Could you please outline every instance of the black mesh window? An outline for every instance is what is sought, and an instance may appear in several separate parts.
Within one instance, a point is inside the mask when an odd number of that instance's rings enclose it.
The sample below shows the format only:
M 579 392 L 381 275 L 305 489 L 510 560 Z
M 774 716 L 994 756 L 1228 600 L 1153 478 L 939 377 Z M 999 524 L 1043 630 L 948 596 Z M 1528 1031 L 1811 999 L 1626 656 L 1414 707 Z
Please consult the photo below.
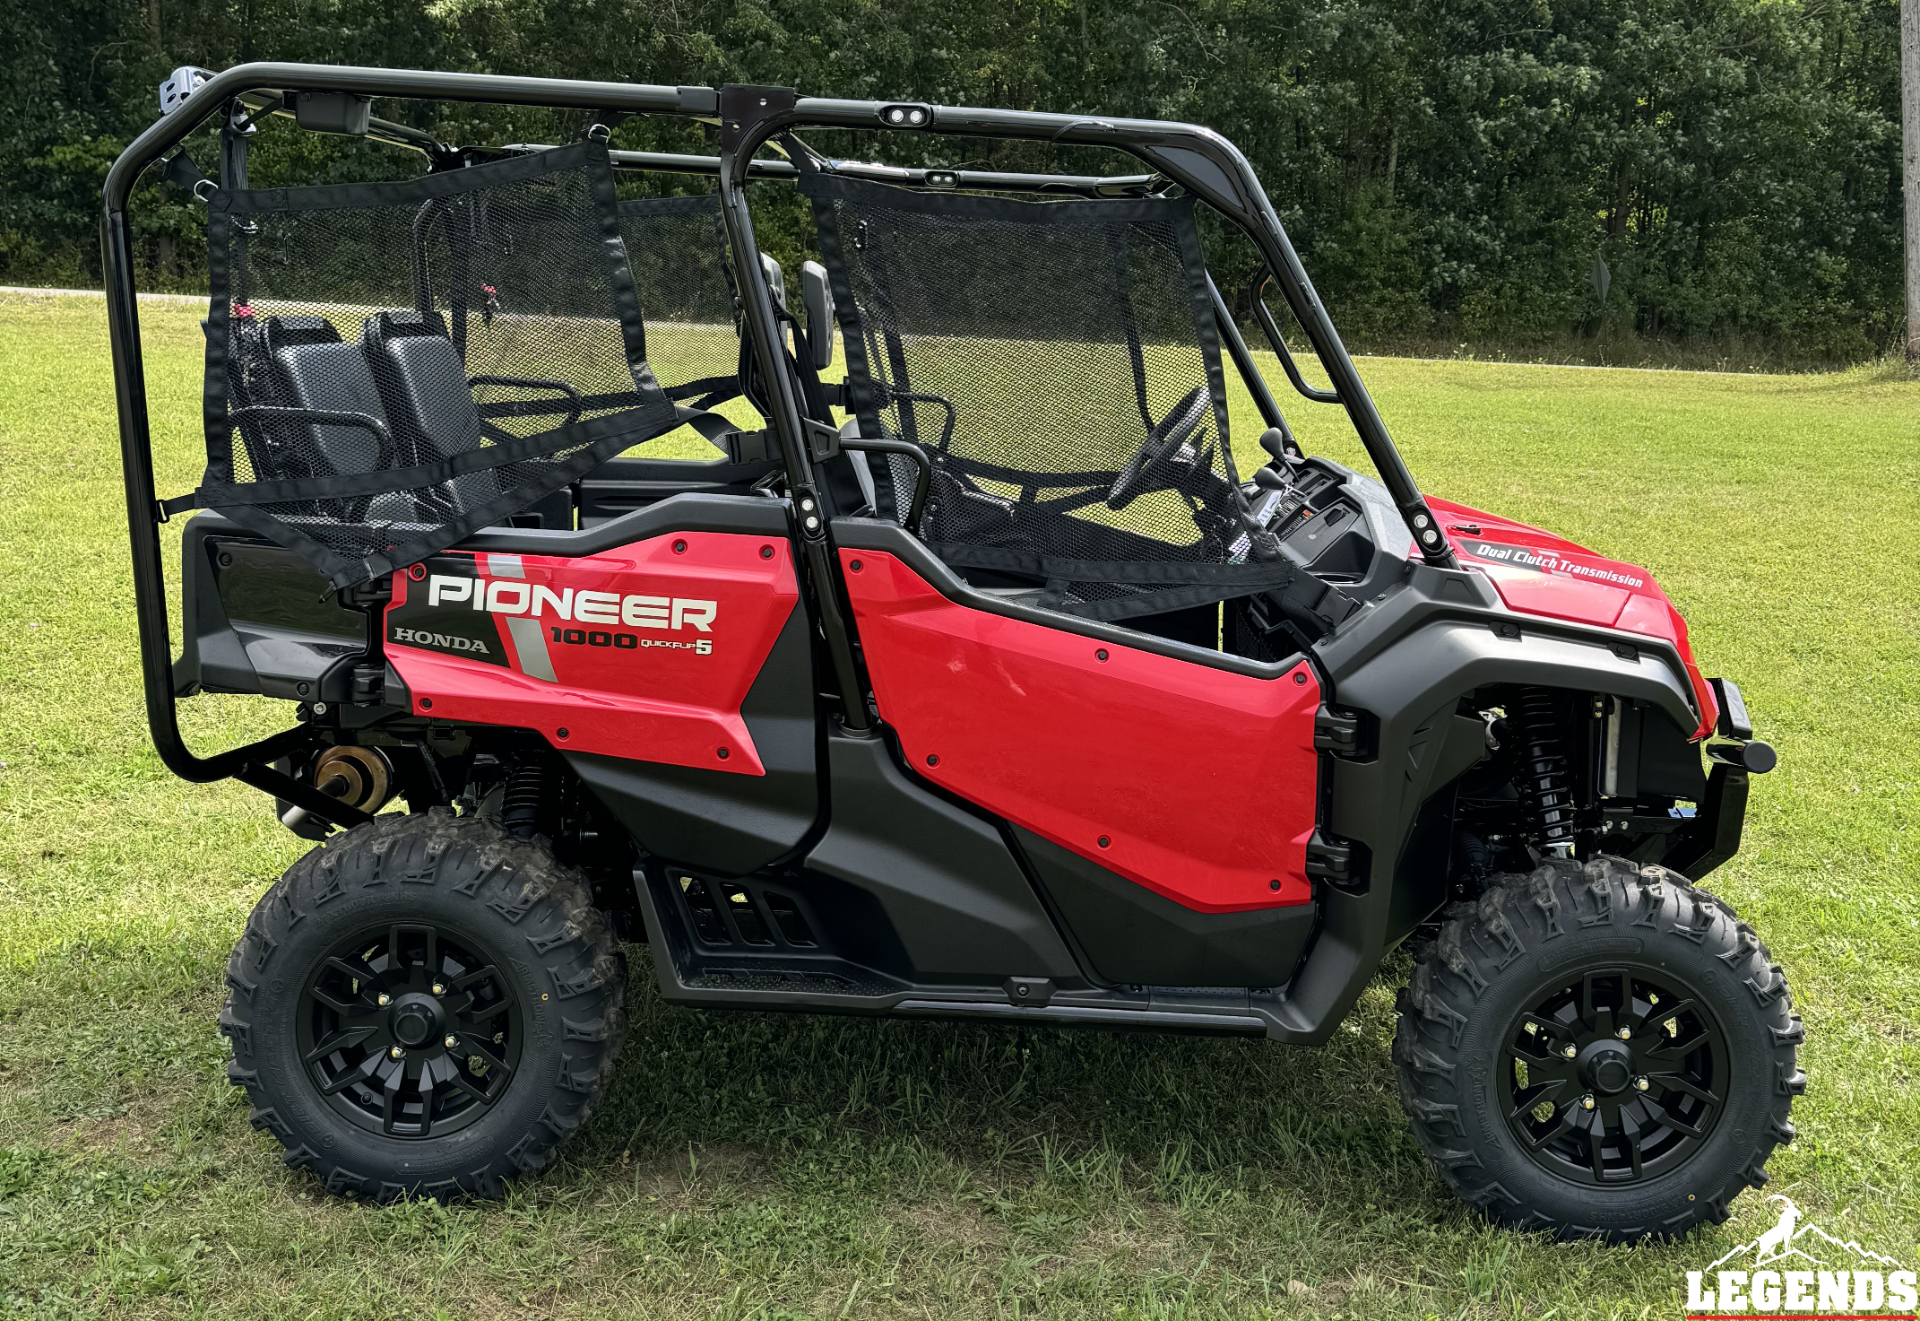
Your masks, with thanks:
M 734 290 L 726 258 L 726 243 L 718 194 L 702 196 L 628 200 L 618 204 L 619 225 L 647 329 L 649 362 L 668 397 L 708 408 L 737 394 L 740 344 L 736 328 Z
M 372 578 L 426 556 L 562 487 L 608 457 L 674 427 L 675 412 L 647 364 L 644 328 L 618 230 L 605 147 L 585 144 L 396 184 L 215 193 L 210 204 L 212 298 L 206 399 L 209 469 L 196 500 L 305 555 L 341 586 Z
M 1190 200 L 1030 202 L 951 194 L 926 194 L 809 172 L 801 184 L 812 199 L 845 335 L 852 404 L 865 434 L 894 434 L 922 445 L 935 462 L 936 481 L 921 535 L 951 565 L 1025 576 L 1048 587 L 1043 604 L 1109 620 L 1226 599 L 1284 581 L 1286 571 L 1256 560 L 1273 552 L 1249 530 L 1232 463 L 1218 339 Z

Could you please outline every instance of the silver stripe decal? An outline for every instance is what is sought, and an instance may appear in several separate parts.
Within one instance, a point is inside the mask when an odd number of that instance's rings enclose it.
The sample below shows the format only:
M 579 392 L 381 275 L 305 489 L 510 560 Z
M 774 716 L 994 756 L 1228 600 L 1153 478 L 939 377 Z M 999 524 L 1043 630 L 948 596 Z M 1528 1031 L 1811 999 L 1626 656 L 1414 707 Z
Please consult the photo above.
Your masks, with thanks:
M 523 616 L 495 616 L 504 619 L 520 661 L 521 669 L 527 676 L 549 682 L 557 682 L 541 624 L 537 620 Z M 516 558 L 515 569 L 519 567 Z
M 490 553 L 487 557 L 490 575 L 496 578 L 525 579 L 525 575 L 522 558 L 518 555 Z

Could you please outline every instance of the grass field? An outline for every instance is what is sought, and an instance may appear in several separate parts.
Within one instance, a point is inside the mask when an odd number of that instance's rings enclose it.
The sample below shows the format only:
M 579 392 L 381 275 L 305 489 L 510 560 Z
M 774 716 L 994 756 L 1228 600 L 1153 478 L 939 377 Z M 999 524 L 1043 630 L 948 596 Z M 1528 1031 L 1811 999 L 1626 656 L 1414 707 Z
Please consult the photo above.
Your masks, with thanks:
M 1444 1195 L 1406 1134 L 1388 1068 L 1393 965 L 1328 1049 L 1308 1052 L 1244 1042 L 695 1013 L 659 1002 L 643 951 L 634 951 L 632 1037 L 610 1100 L 555 1171 L 498 1205 L 368 1207 L 327 1199 L 248 1126 L 214 1029 L 223 961 L 253 901 L 301 849 L 246 788 L 186 786 L 164 773 L 147 742 L 138 682 L 114 416 L 101 301 L 0 297 L 0 1171 L 0 1316 L 462 1317 L 1055 1316 L 1676 1317 L 1684 1310 L 1684 1277 L 1772 1221 L 1756 1194 L 1741 1196 L 1733 1223 L 1684 1244 L 1609 1250 L 1495 1233 Z M 1885 372 L 1803 377 L 1703 376 L 1375 360 L 1361 365 L 1425 489 L 1536 522 L 1653 570 L 1687 614 L 1704 666 L 1739 679 L 1782 766 L 1756 786 L 1745 852 L 1711 881 L 1768 939 L 1807 1021 L 1809 1089 L 1772 1175 L 1813 1219 L 1912 1264 L 1920 1231 L 1920 937 L 1914 795 L 1920 772 L 1920 602 L 1911 533 L 1920 523 L 1920 385 Z M 143 305 L 163 494 L 198 479 L 199 332 L 192 307 Z M 276 718 L 240 698 L 191 702 L 192 737 L 209 751 Z M 1332 410 L 1299 406 L 1308 447 L 1354 458 Z

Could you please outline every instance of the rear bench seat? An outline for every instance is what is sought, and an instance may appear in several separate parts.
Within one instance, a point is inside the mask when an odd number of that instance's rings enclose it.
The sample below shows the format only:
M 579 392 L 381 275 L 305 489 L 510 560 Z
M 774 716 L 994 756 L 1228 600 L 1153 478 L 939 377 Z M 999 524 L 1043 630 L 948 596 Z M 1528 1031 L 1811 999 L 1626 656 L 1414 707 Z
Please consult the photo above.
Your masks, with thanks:
M 484 423 L 472 393 L 475 385 L 548 395 L 537 406 L 571 423 L 583 408 L 578 394 L 565 382 L 516 377 L 469 377 L 439 313 L 389 309 L 365 318 L 357 344 L 343 341 L 331 323 L 318 316 L 270 316 L 262 328 L 272 398 L 247 401 L 267 408 L 253 417 L 240 408 L 242 434 L 257 473 L 319 477 L 440 462 L 483 445 Z M 577 517 L 583 527 L 605 522 L 684 491 L 741 492 L 777 468 L 756 433 L 724 438 L 723 455 L 709 461 L 614 458 L 577 484 L 577 490 L 556 492 L 508 520 L 510 524 L 571 530 Z M 426 506 L 405 493 L 390 492 L 368 498 L 315 501 L 309 516 L 333 521 L 395 523 L 438 522 L 448 511 Z M 360 415 L 375 421 L 386 435 L 367 428 L 271 414 L 274 408 Z M 448 492 L 457 508 L 460 494 Z
M 274 408 L 360 415 L 380 424 L 385 438 L 369 427 L 332 424 L 263 412 L 241 426 L 257 472 L 320 477 L 440 462 L 482 446 L 483 428 L 464 366 L 437 312 L 383 311 L 364 319 L 358 345 L 343 341 L 331 323 L 321 317 L 269 317 L 263 327 Z M 418 518 L 434 521 L 447 511 L 425 507 L 407 494 L 392 491 L 363 500 L 317 501 L 313 515 L 345 521 L 404 522 Z M 568 422 L 578 417 L 577 395 L 561 382 L 482 376 L 478 382 L 573 396 Z M 458 508 L 460 493 L 450 489 L 444 498 Z

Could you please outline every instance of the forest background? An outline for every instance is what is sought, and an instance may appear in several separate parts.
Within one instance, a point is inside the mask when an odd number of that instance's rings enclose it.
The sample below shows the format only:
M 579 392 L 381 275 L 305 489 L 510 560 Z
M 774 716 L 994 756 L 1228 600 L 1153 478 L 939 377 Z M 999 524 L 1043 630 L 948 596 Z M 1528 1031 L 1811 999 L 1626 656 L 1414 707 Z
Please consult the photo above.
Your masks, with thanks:
M 1360 351 L 1747 368 L 1818 368 L 1869 360 L 1892 350 L 1902 329 L 1897 0 L 853 0 L 0 0 L 0 284 L 98 285 L 98 190 L 109 162 L 157 114 L 156 85 L 175 67 L 272 59 L 686 84 L 779 83 L 817 94 L 1171 118 L 1202 122 L 1230 136 L 1251 158 L 1344 334 Z M 203 211 L 151 172 L 134 211 L 146 288 L 204 288 Z M 281 132 L 254 154 L 255 185 L 391 177 L 421 168 L 371 145 Z M 524 111 L 380 107 L 460 142 L 580 130 Z M 1047 148 L 1012 143 L 1002 149 L 898 135 L 858 145 L 864 155 L 903 163 L 1028 164 Z M 621 126 L 615 145 L 699 150 L 699 127 L 640 120 Z M 765 246 L 775 252 L 806 245 L 798 198 L 771 198 Z M 1245 308 L 1243 256 L 1215 256 Z

